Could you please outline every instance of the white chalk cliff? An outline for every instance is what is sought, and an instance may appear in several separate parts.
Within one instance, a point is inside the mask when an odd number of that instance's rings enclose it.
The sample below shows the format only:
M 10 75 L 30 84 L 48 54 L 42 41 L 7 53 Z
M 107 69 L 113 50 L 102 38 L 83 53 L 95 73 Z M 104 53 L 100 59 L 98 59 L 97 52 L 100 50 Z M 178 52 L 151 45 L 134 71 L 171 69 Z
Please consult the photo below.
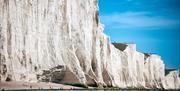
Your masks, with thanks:
M 151 54 L 144 54 L 136 51 L 136 44 L 117 44 L 113 45 L 108 37 L 103 32 L 103 27 L 99 20 L 98 5 L 98 0 L 0 0 L 0 82 L 7 81 L 16 81 L 35 82 L 42 81 L 77 84 L 82 84 L 92 86 L 110 86 L 124 88 L 153 88 L 176 89 L 180 88 L 180 79 L 178 76 L 178 71 L 176 70 L 169 71 L 165 75 L 165 66 L 159 55 Z

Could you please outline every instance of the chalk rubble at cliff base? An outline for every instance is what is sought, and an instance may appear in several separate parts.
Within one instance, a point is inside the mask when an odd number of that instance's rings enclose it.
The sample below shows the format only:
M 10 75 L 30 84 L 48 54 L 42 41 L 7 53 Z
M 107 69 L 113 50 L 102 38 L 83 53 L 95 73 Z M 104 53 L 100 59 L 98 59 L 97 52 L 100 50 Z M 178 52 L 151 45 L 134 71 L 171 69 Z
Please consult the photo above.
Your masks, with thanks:
M 40 82 L 52 82 L 76 84 L 82 84 L 92 86 L 108 86 L 124 88 L 149 88 L 180 89 L 180 79 L 178 76 L 178 70 L 168 70 L 165 73 L 165 65 L 161 59 L 161 57 L 155 54 L 146 54 L 138 52 L 135 44 L 111 44 L 110 38 L 103 33 L 103 26 L 100 22 L 98 10 L 98 0 L 0 0 L 0 82 L 9 81 Z

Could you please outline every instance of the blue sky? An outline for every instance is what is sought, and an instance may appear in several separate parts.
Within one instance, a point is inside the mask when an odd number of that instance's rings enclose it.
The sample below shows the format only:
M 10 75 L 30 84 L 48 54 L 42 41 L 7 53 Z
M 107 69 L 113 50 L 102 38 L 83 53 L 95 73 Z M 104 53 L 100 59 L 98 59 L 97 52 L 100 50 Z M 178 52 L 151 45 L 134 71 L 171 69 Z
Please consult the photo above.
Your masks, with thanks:
M 101 21 L 105 26 L 105 28 L 104 32 L 111 37 L 111 41 L 113 42 L 132 43 L 136 43 L 137 45 L 137 50 L 141 52 L 150 53 L 155 53 L 161 55 L 161 57 L 166 65 L 167 68 L 176 68 L 180 69 L 180 0 L 99 0 L 100 17 Z

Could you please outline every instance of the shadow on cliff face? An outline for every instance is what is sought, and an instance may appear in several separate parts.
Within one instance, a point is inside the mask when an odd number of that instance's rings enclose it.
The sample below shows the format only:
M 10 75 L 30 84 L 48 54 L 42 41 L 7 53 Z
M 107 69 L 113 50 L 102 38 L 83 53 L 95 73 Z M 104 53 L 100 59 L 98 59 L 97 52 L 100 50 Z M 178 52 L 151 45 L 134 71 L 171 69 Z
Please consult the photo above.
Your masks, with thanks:
M 64 65 L 59 65 L 57 66 L 47 70 L 43 70 L 43 73 L 42 74 L 38 74 L 37 77 L 38 80 L 44 82 L 53 82 L 58 83 L 63 79 L 65 74 L 66 68 Z
M 63 84 L 70 85 L 78 87 L 87 87 L 85 86 L 84 85 L 84 84 L 75 83 L 78 82 L 78 78 L 77 80 L 76 75 L 73 74 L 66 65 L 58 65 L 58 66 L 45 70 L 43 70 L 42 74 L 37 74 L 37 78 L 39 82 L 47 82 L 58 83 Z

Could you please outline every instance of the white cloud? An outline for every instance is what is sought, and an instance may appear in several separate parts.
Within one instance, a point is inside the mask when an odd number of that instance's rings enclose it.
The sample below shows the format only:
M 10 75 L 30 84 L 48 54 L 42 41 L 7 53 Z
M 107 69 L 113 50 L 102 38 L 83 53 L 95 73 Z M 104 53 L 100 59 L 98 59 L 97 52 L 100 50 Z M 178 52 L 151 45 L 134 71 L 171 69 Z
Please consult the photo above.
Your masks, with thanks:
M 171 27 L 175 26 L 180 25 L 180 20 L 178 19 L 171 19 L 160 16 L 151 16 L 149 12 L 125 12 L 123 13 L 115 13 L 107 15 L 103 15 L 101 16 L 101 20 L 105 25 L 106 26 L 121 28 L 160 28 L 165 27 L 163 28 Z

